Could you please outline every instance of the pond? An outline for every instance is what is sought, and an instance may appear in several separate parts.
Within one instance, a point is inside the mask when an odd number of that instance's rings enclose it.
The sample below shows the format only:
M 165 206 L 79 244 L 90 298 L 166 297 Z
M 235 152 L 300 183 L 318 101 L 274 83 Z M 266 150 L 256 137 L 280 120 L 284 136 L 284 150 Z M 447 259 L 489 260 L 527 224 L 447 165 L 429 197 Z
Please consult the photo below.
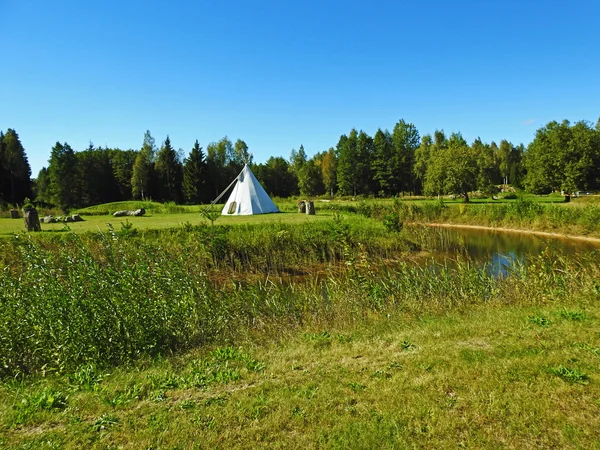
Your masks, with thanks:
M 456 261 L 457 255 L 461 255 L 478 264 L 486 264 L 490 273 L 499 276 L 507 275 L 513 267 L 527 264 L 528 259 L 538 256 L 544 252 L 551 252 L 557 255 L 574 258 L 583 256 L 588 257 L 600 256 L 600 243 L 570 238 L 563 238 L 543 236 L 530 233 L 490 230 L 483 229 L 412 226 L 407 228 L 408 235 L 430 253 L 420 260 L 419 264 L 429 264 L 433 262 L 447 264 L 451 264 Z

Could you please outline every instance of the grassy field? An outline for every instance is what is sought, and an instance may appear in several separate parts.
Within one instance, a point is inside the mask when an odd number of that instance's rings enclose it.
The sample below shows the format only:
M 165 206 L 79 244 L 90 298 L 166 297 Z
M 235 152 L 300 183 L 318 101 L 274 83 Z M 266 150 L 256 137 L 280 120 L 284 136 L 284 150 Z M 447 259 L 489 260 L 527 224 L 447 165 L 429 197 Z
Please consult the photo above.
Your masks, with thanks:
M 488 208 L 487 204 L 464 205 L 390 201 L 322 203 L 314 216 L 297 215 L 293 201 L 286 205 L 282 214 L 250 217 L 220 217 L 214 227 L 193 210 L 172 210 L 173 205 L 152 205 L 146 217 L 125 219 L 102 215 L 86 215 L 86 222 L 69 224 L 76 233 L 65 231 L 23 234 L 0 241 L 0 448 L 297 448 L 600 448 L 600 263 L 596 253 L 566 258 L 548 250 L 500 279 L 463 257 L 451 265 L 413 265 L 409 259 L 427 249 L 413 243 L 401 224 L 403 220 L 492 217 L 460 208 Z M 535 223 L 548 211 L 523 201 L 506 203 L 494 223 L 507 220 Z M 568 208 L 552 204 L 541 208 Z
M 561 195 L 536 196 L 524 194 L 515 199 L 474 199 L 467 205 L 459 199 L 430 199 L 418 197 L 406 197 L 402 199 L 334 200 L 319 200 L 315 201 L 316 217 L 298 214 L 295 200 L 277 199 L 281 214 L 238 217 L 219 216 L 215 225 L 257 224 L 278 222 L 285 223 L 308 223 L 330 218 L 337 212 L 343 214 L 357 214 L 382 221 L 385 215 L 392 213 L 398 215 L 401 222 L 440 222 L 538 230 L 577 235 L 600 236 L 600 199 L 596 196 L 584 196 L 566 204 Z M 147 201 L 129 201 L 95 206 L 75 211 L 83 216 L 85 222 L 71 223 L 42 224 L 43 234 L 63 233 L 67 231 L 82 232 L 95 232 L 106 229 L 108 222 L 117 229 L 128 222 L 139 231 L 163 229 L 188 224 L 193 226 L 210 222 L 200 214 L 206 206 L 165 204 Z M 24 232 L 23 220 L 9 219 L 5 213 L 0 219 L 0 238 Z M 142 217 L 113 217 L 112 213 L 118 210 L 146 208 L 146 215 Z M 41 211 L 40 217 L 49 213 L 60 214 L 55 211 Z M 223 205 L 214 205 L 213 211 L 219 212 Z
M 175 357 L 139 362 L 133 366 L 102 372 L 88 366 L 69 376 L 42 378 L 33 383 L 6 383 L 0 386 L 0 445 L 4 448 L 156 448 L 358 448 L 600 448 L 600 337 L 600 309 L 598 301 L 581 301 L 532 306 L 485 306 L 433 315 L 414 316 L 400 312 L 386 317 L 372 317 L 355 326 L 331 327 L 315 323 L 299 332 L 285 334 L 274 341 L 203 349 Z
M 116 229 L 120 229 L 122 225 L 128 222 L 139 231 L 148 230 L 157 230 L 181 226 L 189 224 L 194 226 L 211 223 L 201 215 L 199 206 L 189 212 L 169 213 L 148 213 L 141 217 L 114 217 L 110 215 L 83 215 L 84 222 L 42 224 L 42 234 L 58 234 L 72 231 L 76 233 L 106 231 L 108 222 Z M 215 221 L 215 225 L 233 225 L 281 223 L 301 224 L 330 219 L 334 212 L 322 211 L 319 215 L 311 216 L 288 212 L 284 212 L 277 214 L 250 216 L 221 216 Z M 25 231 L 23 219 L 0 218 L 0 237 L 8 237 Z

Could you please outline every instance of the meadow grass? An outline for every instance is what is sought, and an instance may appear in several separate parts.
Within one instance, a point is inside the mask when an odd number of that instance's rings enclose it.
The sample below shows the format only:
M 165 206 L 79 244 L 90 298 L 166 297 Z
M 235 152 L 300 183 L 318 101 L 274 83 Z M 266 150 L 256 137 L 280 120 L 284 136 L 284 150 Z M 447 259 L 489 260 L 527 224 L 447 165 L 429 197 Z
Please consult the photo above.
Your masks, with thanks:
M 63 234 L 71 231 L 77 233 L 95 232 L 106 229 L 107 222 L 117 229 L 123 224 L 130 223 L 138 230 L 159 230 L 189 224 L 196 226 L 210 223 L 207 219 L 200 215 L 200 208 L 196 206 L 196 211 L 184 213 L 149 213 L 141 217 L 116 217 L 103 215 L 93 216 L 83 216 L 84 222 L 41 224 L 42 234 Z M 333 212 L 324 211 L 323 213 L 313 216 L 287 212 L 275 214 L 250 216 L 220 216 L 214 225 L 263 224 L 269 224 L 275 222 L 308 224 L 314 221 L 319 221 L 326 218 L 331 219 Z M 11 237 L 24 231 L 23 219 L 0 218 L 0 237 Z
M 393 213 L 400 218 L 406 202 L 370 203 L 345 206 L 345 216 L 332 204 L 315 217 L 284 213 L 273 217 L 297 217 L 299 222 L 265 221 L 269 216 L 211 226 L 186 222 L 164 230 L 140 228 L 134 221 L 90 232 L 22 234 L 0 241 L 0 448 L 248 448 L 256 446 L 322 448 L 456 448 L 598 447 L 599 387 L 600 264 L 596 254 L 568 259 L 548 251 L 499 279 L 464 257 L 449 265 L 414 265 L 408 262 L 417 247 L 385 217 Z M 433 203 L 421 214 L 446 214 L 444 205 Z
M 267 284 L 245 289 L 237 283 L 301 274 L 310 278 L 310 267 L 326 270 L 326 264 L 351 263 L 362 257 L 383 258 L 409 251 L 410 245 L 399 236 L 390 235 L 384 228 L 367 219 L 355 218 L 351 224 L 340 218 L 329 222 L 313 222 L 311 226 L 285 224 L 221 226 L 184 226 L 161 231 L 138 232 L 133 228 L 109 229 L 94 234 L 36 235 L 20 235 L 0 242 L 0 291 L 3 295 L 3 307 L 0 311 L 0 376 L 20 376 L 47 371 L 68 371 L 83 363 L 89 362 L 113 365 L 133 360 L 141 356 L 176 351 L 233 333 L 235 327 L 264 314 L 285 318 L 288 311 L 294 321 L 302 311 L 283 287 L 278 290 L 278 300 L 272 304 L 262 304 L 271 286 Z M 233 319 L 239 316 L 240 324 Z
M 597 433 L 600 423 L 600 343 L 597 332 L 600 323 L 599 295 L 584 291 L 557 302 L 537 298 L 519 305 L 483 302 L 470 307 L 418 313 L 400 310 L 379 313 L 365 309 L 363 318 L 350 323 L 336 323 L 328 316 L 315 318 L 300 328 L 286 331 L 268 340 L 256 333 L 235 343 L 209 346 L 171 357 L 141 360 L 130 366 L 101 371 L 89 364 L 66 376 L 48 376 L 27 382 L 6 382 L 0 386 L 0 444 L 5 448 L 330 448 L 597 448 L 600 443 Z
M 400 222 L 441 222 L 546 231 L 577 235 L 600 236 L 600 203 L 595 196 L 585 196 L 565 204 L 561 195 L 537 196 L 521 194 L 515 199 L 474 199 L 468 204 L 462 203 L 460 199 L 429 199 L 422 197 L 409 197 L 390 199 L 355 199 L 315 200 L 316 216 L 308 216 L 297 213 L 297 202 L 293 199 L 276 199 L 281 213 L 255 216 L 218 216 L 215 225 L 262 224 L 275 222 L 307 224 L 311 222 L 330 218 L 335 214 L 358 215 L 383 221 L 386 215 L 395 215 Z M 211 207 L 204 205 L 180 205 L 147 201 L 128 201 L 94 206 L 76 211 L 82 215 L 84 222 L 68 223 L 42 224 L 42 233 L 61 233 L 72 231 L 79 233 L 101 230 L 109 223 L 116 227 L 129 222 L 138 230 L 152 230 L 163 229 L 185 224 L 198 225 L 210 221 L 200 213 Z M 0 216 L 0 237 L 9 237 L 24 230 L 23 221 Z M 126 209 L 136 209 L 144 207 L 147 211 L 144 217 L 112 217 L 114 211 Z M 214 205 L 211 210 L 218 213 L 224 205 Z M 39 211 L 40 217 L 45 215 L 46 211 Z

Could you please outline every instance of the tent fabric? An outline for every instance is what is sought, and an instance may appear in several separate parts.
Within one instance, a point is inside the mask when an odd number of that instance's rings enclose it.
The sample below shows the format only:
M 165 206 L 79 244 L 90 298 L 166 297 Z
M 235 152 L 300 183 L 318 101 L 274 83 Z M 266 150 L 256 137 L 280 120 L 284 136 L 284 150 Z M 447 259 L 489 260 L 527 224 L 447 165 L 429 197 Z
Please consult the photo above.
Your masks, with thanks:
M 258 181 L 246 164 L 237 178 L 237 182 L 222 211 L 221 215 L 250 215 L 280 212 L 277 207 L 270 198 Z

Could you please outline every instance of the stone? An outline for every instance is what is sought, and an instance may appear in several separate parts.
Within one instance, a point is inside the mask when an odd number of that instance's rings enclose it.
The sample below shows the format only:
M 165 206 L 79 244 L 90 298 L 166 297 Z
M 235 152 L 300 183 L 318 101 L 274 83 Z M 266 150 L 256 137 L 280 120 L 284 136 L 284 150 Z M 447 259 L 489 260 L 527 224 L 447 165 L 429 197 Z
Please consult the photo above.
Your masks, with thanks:
M 71 217 L 74 222 L 79 222 L 83 221 L 83 220 L 79 214 L 73 214 Z
M 37 210 L 33 209 L 25 209 L 23 211 L 25 227 L 29 232 L 34 231 L 41 231 L 41 227 L 39 218 Z
M 309 215 L 315 215 L 315 211 L 314 202 L 312 201 L 306 201 L 305 204 L 306 210 L 306 214 Z
M 116 217 L 125 216 L 142 216 L 146 213 L 144 208 L 139 208 L 141 209 L 131 210 L 125 210 L 117 211 L 112 215 Z
M 20 218 L 19 211 L 16 209 L 11 209 L 10 211 L 10 215 L 11 219 L 16 219 Z
M 51 215 L 47 216 L 45 216 L 42 220 L 42 222 L 47 224 L 50 223 L 55 223 L 55 218 Z

